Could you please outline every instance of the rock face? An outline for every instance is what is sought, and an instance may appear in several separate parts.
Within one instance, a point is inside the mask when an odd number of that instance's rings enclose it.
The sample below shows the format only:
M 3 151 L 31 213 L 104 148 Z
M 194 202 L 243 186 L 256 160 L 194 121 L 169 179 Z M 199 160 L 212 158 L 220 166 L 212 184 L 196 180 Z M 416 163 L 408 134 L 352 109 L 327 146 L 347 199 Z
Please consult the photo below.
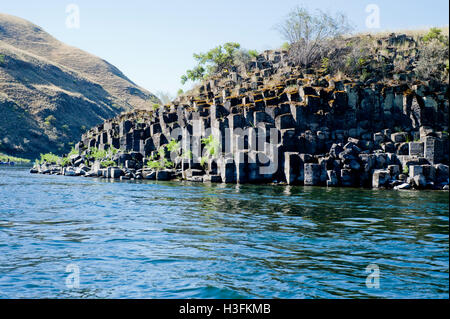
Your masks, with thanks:
M 285 51 L 266 51 L 246 66 L 246 72 L 234 70 L 205 82 L 193 92 L 178 98 L 170 104 L 148 112 L 134 111 L 107 121 L 85 133 L 76 148 L 82 155 L 94 148 L 105 150 L 112 148 L 121 149 L 122 157 L 127 152 L 141 154 L 140 164 L 146 166 L 147 160 L 163 162 L 168 161 L 174 165 L 154 170 L 170 169 L 173 173 L 168 177 L 197 181 L 236 183 L 263 183 L 278 182 L 293 184 L 356 187 L 377 187 L 407 189 L 406 181 L 411 187 L 441 189 L 448 185 L 449 140 L 447 131 L 449 118 L 448 83 L 395 81 L 388 84 L 345 80 L 341 81 L 293 67 L 287 61 Z M 174 142 L 179 142 L 177 149 L 173 149 Z
M 41 153 L 53 152 L 60 153 L 70 147 L 68 143 L 77 141 L 87 129 L 123 112 L 138 108 L 150 108 L 158 99 L 150 93 L 134 84 L 114 66 L 103 60 L 76 48 L 61 43 L 39 27 L 25 20 L 0 13 L 0 152 L 23 157 L 35 157 Z

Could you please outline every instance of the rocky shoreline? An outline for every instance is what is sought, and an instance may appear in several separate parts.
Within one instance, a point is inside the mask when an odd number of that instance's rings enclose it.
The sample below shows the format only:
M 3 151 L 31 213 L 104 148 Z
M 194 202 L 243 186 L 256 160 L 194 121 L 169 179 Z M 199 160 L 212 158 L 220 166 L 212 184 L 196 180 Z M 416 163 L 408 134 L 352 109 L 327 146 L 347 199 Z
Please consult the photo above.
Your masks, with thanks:
M 410 73 L 393 74 L 389 83 L 370 80 L 364 82 L 335 78 L 290 65 L 286 51 L 266 51 L 241 69 L 236 68 L 202 83 L 195 91 L 180 97 L 168 105 L 155 106 L 153 110 L 129 112 L 107 121 L 85 133 L 65 163 L 39 163 L 30 172 L 35 173 L 122 179 L 170 180 L 175 179 L 199 182 L 245 183 L 275 183 L 318 186 L 449 190 L 449 140 L 448 136 L 449 102 L 448 84 L 434 80 L 417 82 Z M 397 52 L 393 58 L 408 58 L 417 49 L 407 37 L 391 36 L 384 47 L 400 42 L 403 49 L 409 45 L 409 49 Z

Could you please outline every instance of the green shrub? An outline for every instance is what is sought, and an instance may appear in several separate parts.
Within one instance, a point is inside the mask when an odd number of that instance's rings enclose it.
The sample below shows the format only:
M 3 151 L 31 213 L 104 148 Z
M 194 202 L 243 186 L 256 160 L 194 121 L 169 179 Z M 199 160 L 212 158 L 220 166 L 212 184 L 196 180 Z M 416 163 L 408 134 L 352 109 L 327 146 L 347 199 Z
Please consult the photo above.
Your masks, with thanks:
M 68 157 L 72 156 L 73 155 L 77 155 L 80 153 L 73 147 L 72 146 L 70 153 L 69 151 Z
M 326 74 L 330 72 L 330 62 L 329 58 L 324 57 L 323 59 L 322 57 L 321 67 L 320 72 Z
M 1 54 L 0 55 L 0 65 L 4 64 L 5 62 L 5 55 Z
M 7 162 L 24 163 L 30 163 L 30 160 L 28 159 L 20 158 L 6 155 L 2 154 L 0 154 L 0 162 Z
M 251 57 L 257 58 L 259 55 L 258 51 L 256 50 L 249 50 L 248 53 Z
M 283 50 L 289 50 L 290 48 L 290 44 L 288 42 L 284 42 L 281 47 Z
M 40 161 L 41 165 L 43 163 L 57 164 L 60 163 L 61 159 L 59 156 L 55 155 L 52 153 L 48 153 L 46 154 L 40 154 Z
M 207 163 L 208 159 L 207 157 L 202 157 L 200 160 L 200 165 L 205 168 Z
M 430 30 L 422 39 L 424 43 L 430 42 L 434 40 L 438 40 L 439 42 L 444 43 L 446 42 L 446 37 L 442 34 L 442 30 L 434 27 L 430 29 Z
M 409 167 L 405 165 L 403 168 L 403 174 L 408 175 L 409 175 Z
M 193 158 L 193 154 L 192 151 L 188 150 L 183 150 L 182 158 L 187 159 L 191 159 Z
M 240 44 L 232 42 L 229 42 L 218 46 L 205 53 L 194 54 L 194 58 L 198 64 L 196 67 L 191 70 L 187 70 L 185 75 L 181 76 L 181 83 L 184 84 L 188 81 L 193 81 L 202 80 L 209 76 L 219 73 L 223 71 L 230 71 L 230 68 L 235 65 L 235 52 L 240 49 Z
M 109 160 L 104 160 L 106 161 L 101 161 L 100 164 L 102 168 L 106 168 L 109 167 L 114 166 L 116 165 L 115 161 Z
M 71 162 L 70 161 L 69 157 L 63 157 L 60 162 L 61 164 L 61 166 L 65 167 L 70 165 Z
M 165 159 L 163 159 L 159 161 L 157 160 L 152 160 L 147 162 L 147 167 L 154 170 L 161 170 L 167 168 L 172 168 L 174 167 L 174 163 Z
M 151 169 L 156 170 L 160 170 L 164 168 L 163 164 L 159 161 L 153 160 L 154 161 L 149 161 L 147 162 L 147 166 Z
M 171 139 L 171 140 L 167 145 L 166 147 L 169 152 L 178 151 L 180 148 L 180 142 L 178 142 L 174 139 Z
M 205 144 L 205 148 L 207 155 L 208 156 L 214 156 L 218 155 L 219 151 L 220 145 L 219 141 L 212 136 L 214 135 L 211 135 L 207 138 L 205 138 L 201 139 L 201 142 L 204 146 Z
M 53 125 L 56 120 L 56 118 L 52 115 L 49 116 L 45 118 L 45 122 L 44 123 L 48 126 Z
M 91 148 L 90 151 L 90 157 L 94 159 L 95 160 L 100 160 L 106 158 L 108 154 L 107 151 L 102 150 L 104 151 L 99 150 L 96 148 Z

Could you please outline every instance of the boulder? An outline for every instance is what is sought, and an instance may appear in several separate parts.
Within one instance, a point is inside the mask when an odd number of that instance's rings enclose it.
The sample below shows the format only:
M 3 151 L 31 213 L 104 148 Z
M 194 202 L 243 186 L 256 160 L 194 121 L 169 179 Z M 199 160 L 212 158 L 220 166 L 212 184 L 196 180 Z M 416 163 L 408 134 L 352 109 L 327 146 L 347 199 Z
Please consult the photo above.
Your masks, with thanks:
M 378 188 L 385 187 L 388 183 L 390 179 L 390 175 L 389 171 L 385 170 L 376 170 L 373 172 L 372 181 L 372 187 L 374 188 Z
M 403 183 L 399 185 L 394 187 L 394 190 L 407 190 L 411 188 L 411 185 L 408 183 Z
M 167 181 L 171 179 L 173 174 L 174 173 L 170 170 L 161 170 L 156 173 L 156 180 L 161 181 Z
M 425 188 L 427 186 L 427 182 L 426 177 L 422 174 L 418 174 L 420 175 L 415 175 L 413 178 L 414 184 L 416 188 L 421 189 Z

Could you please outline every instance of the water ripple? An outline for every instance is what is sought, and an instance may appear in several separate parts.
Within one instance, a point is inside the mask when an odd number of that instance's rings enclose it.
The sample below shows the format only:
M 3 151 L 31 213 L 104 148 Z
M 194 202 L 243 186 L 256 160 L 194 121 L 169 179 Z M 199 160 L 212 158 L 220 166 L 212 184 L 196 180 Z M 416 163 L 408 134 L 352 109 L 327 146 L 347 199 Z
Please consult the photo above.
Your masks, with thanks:
M 54 176 L 29 175 L 26 169 L 16 167 L 0 169 L 0 298 L 290 298 L 448 298 L 449 286 L 448 193 L 407 191 L 403 192 L 280 186 L 224 185 L 144 181 L 124 182 Z M 376 263 L 380 269 L 380 289 L 366 288 L 366 266 Z M 66 288 L 66 267 L 71 263 L 80 268 L 80 289 Z

